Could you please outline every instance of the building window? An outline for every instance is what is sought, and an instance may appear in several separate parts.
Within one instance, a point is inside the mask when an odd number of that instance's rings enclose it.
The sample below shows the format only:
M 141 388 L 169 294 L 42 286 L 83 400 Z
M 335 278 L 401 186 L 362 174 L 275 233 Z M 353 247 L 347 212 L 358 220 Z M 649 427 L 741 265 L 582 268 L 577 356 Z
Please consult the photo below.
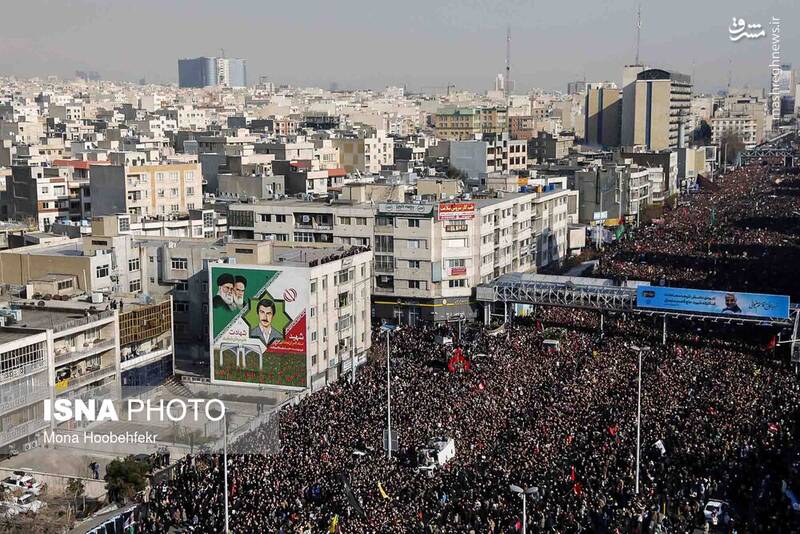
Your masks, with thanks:
M 363 217 L 355 217 L 356 225 L 367 225 L 367 219 Z
M 339 223 L 343 225 L 350 225 L 351 223 L 351 218 L 349 217 L 340 217 L 339 219 Z
M 286 215 L 278 214 L 276 214 L 276 222 L 281 223 L 285 223 L 286 221 Z
M 459 279 L 457 280 L 449 280 L 447 285 L 451 288 L 464 287 L 466 287 L 466 280 L 464 279 Z
M 380 216 L 376 217 L 375 222 L 376 226 L 389 226 L 389 227 L 393 226 L 393 219 L 390 217 L 389 217 Z
M 126 217 L 125 217 L 118 219 L 118 228 L 120 232 L 129 231 L 130 229 L 130 219 Z
M 419 228 L 420 226 L 420 220 L 418 219 L 408 219 L 408 227 L 411 228 Z
M 175 290 L 178 291 L 188 291 L 189 289 L 189 283 L 185 281 L 181 282 L 180 282 L 175 285 Z
M 108 277 L 109 275 L 109 265 L 102 265 L 96 267 L 96 278 L 101 278 Z
M 236 254 L 253 254 L 253 250 L 252 249 L 240 248 L 236 248 L 235 251 Z
M 314 242 L 314 234 L 309 232 L 294 232 L 294 240 L 298 242 Z
M 418 280 L 408 280 L 408 288 L 411 289 L 420 289 L 420 281 Z
M 386 236 L 378 235 L 375 240 L 376 250 L 378 252 L 394 252 L 393 243 L 394 240 L 392 236 Z
M 133 258 L 135 259 L 130 259 L 128 262 L 129 272 L 133 272 L 141 270 L 140 269 L 140 259 L 138 258 Z
M 408 268 L 415 269 L 419 269 L 420 267 L 420 261 L 418 260 L 408 260 Z
M 260 221 L 263 222 L 271 222 L 272 218 L 272 215 L 270 214 L 261 214 L 260 217 Z
M 186 270 L 188 267 L 188 260 L 185 258 L 171 258 L 171 268 L 175 270 Z
M 73 281 L 71 280 L 63 280 L 65 281 L 61 281 L 57 282 L 57 286 L 58 290 L 60 290 L 69 289 L 73 287 Z
M 130 281 L 129 286 L 129 292 L 137 292 L 141 290 L 141 280 L 136 280 Z
M 254 225 L 254 214 L 252 211 L 236 210 L 230 210 L 228 216 L 228 221 L 229 227 L 233 226 L 238 227 L 247 227 L 252 228 Z
M 411 239 L 407 241 L 407 248 L 412 249 L 422 249 L 426 248 L 426 240 Z
M 184 313 L 189 311 L 189 303 L 185 302 L 177 302 L 177 300 L 174 304 L 175 311 L 178 312 L 184 312 Z

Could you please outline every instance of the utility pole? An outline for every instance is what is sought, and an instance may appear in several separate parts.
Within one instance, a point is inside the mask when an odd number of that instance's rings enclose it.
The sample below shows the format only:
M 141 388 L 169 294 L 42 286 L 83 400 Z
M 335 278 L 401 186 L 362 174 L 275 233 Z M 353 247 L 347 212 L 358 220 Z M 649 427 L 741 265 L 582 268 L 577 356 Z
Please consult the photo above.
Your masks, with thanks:
M 507 105 L 509 104 L 510 90 L 511 79 L 510 75 L 511 67 L 510 59 L 511 43 L 511 34 L 510 27 L 511 26 L 507 27 L 506 45 L 506 77 L 504 86 L 505 92 L 505 97 Z
M 224 475 L 224 510 L 225 514 L 224 523 L 224 534 L 230 534 L 229 525 L 229 507 L 228 484 L 228 474 L 227 451 L 227 430 L 228 424 L 227 417 L 227 413 L 224 414 L 223 449 Z
M 640 43 L 641 21 L 641 4 L 639 4 L 637 10 L 636 36 L 636 48 L 635 65 L 640 65 L 639 60 L 640 62 Z

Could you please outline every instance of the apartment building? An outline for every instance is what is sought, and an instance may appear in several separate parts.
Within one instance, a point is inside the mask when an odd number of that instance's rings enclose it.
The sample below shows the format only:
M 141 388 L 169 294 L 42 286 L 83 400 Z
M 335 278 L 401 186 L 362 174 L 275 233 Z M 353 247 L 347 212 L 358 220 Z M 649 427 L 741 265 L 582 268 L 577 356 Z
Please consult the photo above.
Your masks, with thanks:
M 42 400 L 52 398 L 53 382 L 50 375 L 51 366 L 49 359 L 52 353 L 47 331 L 43 329 L 8 327 L 1 327 L 0 332 L 0 454 L 8 454 L 13 451 L 22 452 L 40 444 L 42 432 L 49 428 L 49 423 L 43 420 Z M 7 315 L 2 315 L 4 324 Z M 3 313 L 12 311 L 6 308 Z
M 187 213 L 191 210 L 201 208 L 203 200 L 201 164 L 197 163 L 167 163 L 147 165 L 108 165 L 93 169 L 91 188 L 93 215 L 111 215 L 121 213 L 127 213 L 146 216 L 168 216 Z
M 65 289 L 77 292 L 113 292 L 122 282 L 123 290 L 127 290 L 127 277 L 120 280 L 115 253 L 125 254 L 128 249 L 116 248 L 106 240 L 86 238 L 82 239 L 72 239 L 65 237 L 58 237 L 46 243 L 0 251 L 0 278 L 4 284 L 22 287 L 34 280 L 41 280 L 53 275 L 62 276 L 66 279 L 61 282 Z M 85 240 L 103 242 L 99 245 L 88 245 L 92 250 L 86 250 Z M 118 247 L 125 246 L 119 242 Z
M 658 150 L 678 147 L 680 137 L 686 134 L 685 130 L 690 119 L 692 86 L 691 78 L 687 75 L 660 69 L 648 69 L 638 73 L 635 80 L 623 88 L 623 105 L 622 138 L 621 142 L 623 146 L 643 146 L 648 150 Z
M 80 428 L 83 423 L 72 421 L 59 425 L 44 420 L 43 403 L 45 399 L 113 399 L 141 393 L 143 388 L 151 388 L 172 374 L 171 301 L 167 299 L 159 303 L 144 303 L 124 296 L 113 300 L 88 302 L 83 298 L 72 298 L 65 301 L 20 299 L 0 304 L 0 367 L 0 454 L 6 454 L 13 450 L 20 452 L 43 445 L 42 432 L 56 429 L 73 430 Z
M 308 243 L 285 243 L 230 239 L 217 240 L 199 239 L 136 238 L 137 247 L 141 250 L 143 277 L 143 292 L 157 298 L 172 297 L 174 314 L 174 338 L 178 366 L 196 366 L 210 361 L 209 344 L 209 306 L 217 288 L 209 286 L 209 265 L 226 264 L 241 267 L 273 267 L 279 270 L 298 269 L 309 285 L 306 292 L 312 299 L 306 315 L 309 381 L 315 388 L 336 380 L 339 374 L 350 369 L 353 361 L 362 361 L 370 345 L 369 283 L 371 279 L 372 253 L 362 247 Z
M 508 130 L 508 110 L 504 107 L 445 107 L 433 114 L 433 124 L 436 137 L 440 139 L 453 140 L 467 140 L 474 139 L 477 134 L 500 134 Z
M 536 253 L 532 232 L 531 194 L 499 193 L 492 198 L 471 199 L 455 202 L 383 203 L 377 206 L 375 225 L 375 278 L 373 288 L 373 313 L 378 318 L 414 324 L 419 321 L 439 322 L 454 318 L 474 316 L 473 287 L 507 272 L 526 271 L 534 269 Z
M 373 204 L 368 202 L 316 202 L 290 198 L 286 199 L 245 204 L 232 204 L 229 208 L 228 220 L 230 233 L 234 238 L 277 241 L 282 242 L 292 241 L 300 243 L 328 243 L 368 247 L 372 247 L 375 216 Z
M 528 156 L 535 159 L 538 162 L 543 162 L 549 160 L 558 160 L 567 157 L 570 149 L 574 144 L 574 135 L 568 134 L 553 134 L 546 132 L 539 132 L 538 135 L 528 140 L 527 147 Z
M 507 272 L 531 270 L 564 259 L 568 253 L 568 225 L 578 221 L 578 195 L 576 191 L 553 189 L 536 193 L 492 192 L 480 199 L 438 203 L 443 194 L 458 196 L 458 191 L 447 183 L 430 180 L 418 184 L 416 202 L 404 202 L 404 193 L 389 200 L 364 201 L 364 194 L 354 196 L 355 201 L 311 202 L 292 199 L 231 205 L 229 213 L 230 232 L 234 238 L 284 241 L 329 242 L 372 247 L 375 255 L 375 276 L 373 282 L 373 311 L 376 317 L 387 319 L 400 318 L 404 321 L 442 321 L 471 311 L 471 287 Z M 545 252 L 537 253 L 539 243 Z
M 634 165 L 629 160 L 629 164 L 617 165 L 611 164 L 575 172 L 575 181 L 580 197 L 579 222 L 588 223 L 595 221 L 595 212 L 607 213 L 606 224 L 621 224 L 632 220 L 636 221 L 644 208 L 654 202 L 651 193 L 655 188 L 663 200 L 664 194 L 664 175 L 660 167 L 647 168 Z
M 255 144 L 255 151 L 259 154 L 273 154 L 276 160 L 313 160 L 315 147 L 313 142 L 307 140 L 305 136 L 291 136 L 275 141 L 259 142 Z
M 54 223 L 62 221 L 79 221 L 84 218 L 91 205 L 84 205 L 84 198 L 89 196 L 88 178 L 76 178 L 69 167 L 22 166 L 14 165 L 10 176 L 6 176 L 6 188 L 9 210 L 9 216 L 12 220 L 31 221 L 42 231 L 49 231 Z
M 508 133 L 498 134 L 487 134 L 477 135 L 471 140 L 449 141 L 449 161 L 451 166 L 461 171 L 470 179 L 478 179 L 484 175 L 497 172 L 504 173 L 526 169 L 528 161 L 528 146 L 526 141 L 511 139 Z
M 246 66 L 246 60 L 237 58 L 201 57 L 191 59 L 178 59 L 179 88 L 198 88 L 214 86 L 231 87 L 246 87 L 247 83 Z
M 750 114 L 741 114 L 721 113 L 710 119 L 710 125 L 712 133 L 711 143 L 720 147 L 723 139 L 730 135 L 734 135 L 741 139 L 746 148 L 751 148 L 763 141 L 764 137 L 764 133 L 763 128 L 759 128 L 758 120 Z
M 532 237 L 531 250 L 534 255 L 536 268 L 543 268 L 554 263 L 559 264 L 569 256 L 571 251 L 579 252 L 583 245 L 582 239 L 574 240 L 574 236 L 570 231 L 578 223 L 579 195 L 578 191 L 561 188 L 550 185 L 536 194 L 532 201 L 531 213 L 532 219 Z M 567 184 L 563 179 L 562 186 Z
M 331 140 L 333 147 L 338 150 L 339 160 L 339 166 L 344 168 L 346 172 L 358 172 L 372 174 L 380 173 L 386 167 L 394 166 L 394 139 L 387 136 L 384 130 L 378 130 L 372 135 L 360 135 L 356 137 L 335 138 Z
M 614 83 L 588 84 L 585 98 L 584 113 L 584 135 L 586 143 L 600 146 L 615 147 L 620 145 L 622 121 L 622 102 L 621 93 Z
M 149 388 L 160 384 L 174 373 L 174 347 L 172 327 L 173 321 L 173 305 L 171 297 L 167 296 L 159 302 L 151 302 L 151 297 L 135 300 L 125 300 L 118 311 L 120 356 L 120 384 L 123 388 L 122 393 L 125 397 L 140 393 L 143 388 Z

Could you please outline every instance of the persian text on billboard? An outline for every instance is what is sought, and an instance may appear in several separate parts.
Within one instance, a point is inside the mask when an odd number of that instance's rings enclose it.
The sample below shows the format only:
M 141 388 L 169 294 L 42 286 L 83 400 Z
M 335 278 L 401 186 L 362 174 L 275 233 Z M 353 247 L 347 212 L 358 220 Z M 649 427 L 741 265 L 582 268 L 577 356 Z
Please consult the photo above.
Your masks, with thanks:
M 475 203 L 471 202 L 458 202 L 454 203 L 439 203 L 439 220 L 466 220 L 473 219 L 475 215 Z
M 702 290 L 654 286 L 638 286 L 637 291 L 637 307 L 675 311 L 694 312 L 716 314 L 786 319 L 789 315 L 789 296 L 777 295 Z
M 210 305 L 211 361 L 212 379 L 216 381 L 263 384 L 286 388 L 307 388 L 306 312 L 308 300 L 308 269 L 297 268 L 286 270 L 254 266 L 212 265 L 210 269 Z

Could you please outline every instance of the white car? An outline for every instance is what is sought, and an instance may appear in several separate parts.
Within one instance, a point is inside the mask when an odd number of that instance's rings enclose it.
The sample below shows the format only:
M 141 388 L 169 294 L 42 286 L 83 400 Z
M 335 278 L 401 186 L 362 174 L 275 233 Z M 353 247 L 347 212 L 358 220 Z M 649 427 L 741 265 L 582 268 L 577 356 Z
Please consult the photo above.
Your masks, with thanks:
M 19 513 L 36 513 L 41 509 L 45 507 L 46 503 L 37 499 L 35 494 L 26 491 L 22 496 L 18 497 L 12 505 L 16 508 Z
M 30 492 L 38 496 L 42 491 L 44 487 L 42 483 L 37 480 L 23 471 L 15 471 L 12 475 L 2 480 L 2 486 L 12 491 L 16 491 L 21 490 L 26 492 Z
M 704 516 L 706 521 L 710 521 L 714 524 L 727 524 L 729 520 L 729 506 L 727 502 L 716 500 L 709 500 L 704 508 Z

